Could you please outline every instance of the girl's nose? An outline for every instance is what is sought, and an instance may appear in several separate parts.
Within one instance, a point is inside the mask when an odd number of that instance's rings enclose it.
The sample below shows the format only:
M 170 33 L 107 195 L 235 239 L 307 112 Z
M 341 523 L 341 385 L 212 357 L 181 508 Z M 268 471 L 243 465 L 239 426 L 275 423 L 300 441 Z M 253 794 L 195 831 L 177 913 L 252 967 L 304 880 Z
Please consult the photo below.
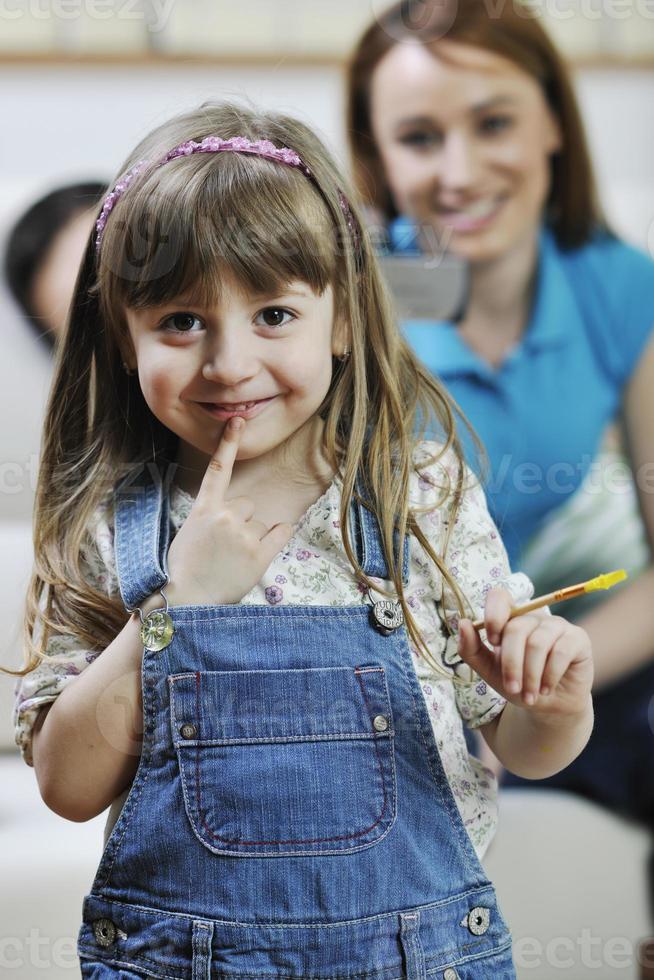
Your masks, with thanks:
M 224 338 L 216 342 L 208 352 L 202 370 L 202 375 L 206 380 L 227 386 L 233 386 L 255 375 L 258 369 L 254 352 L 249 349 L 247 343 L 241 338 L 232 337 Z

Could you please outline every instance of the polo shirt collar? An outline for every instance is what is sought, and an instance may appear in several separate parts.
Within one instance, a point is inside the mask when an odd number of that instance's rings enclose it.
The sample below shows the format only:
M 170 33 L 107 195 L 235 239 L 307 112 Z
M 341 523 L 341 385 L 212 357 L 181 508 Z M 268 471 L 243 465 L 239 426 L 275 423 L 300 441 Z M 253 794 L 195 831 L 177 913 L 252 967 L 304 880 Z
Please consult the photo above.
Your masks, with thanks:
M 545 227 L 540 231 L 537 279 L 530 323 L 522 340 L 506 360 L 519 359 L 523 350 L 535 352 L 568 343 L 574 334 L 573 321 L 579 319 L 579 313 L 571 287 L 565 273 L 556 241 L 551 231 Z M 438 329 L 434 329 L 435 321 L 411 321 L 406 326 L 406 334 L 420 351 L 421 355 L 431 369 L 442 376 L 472 374 L 490 383 L 497 382 L 498 370 L 490 366 L 463 342 L 454 324 L 448 321 L 437 322 Z M 389 230 L 390 243 L 395 254 L 419 254 L 416 228 L 407 218 L 401 217 L 391 223 Z M 423 331 L 429 331 L 429 343 L 421 335 Z M 423 356 L 428 346 L 429 358 Z

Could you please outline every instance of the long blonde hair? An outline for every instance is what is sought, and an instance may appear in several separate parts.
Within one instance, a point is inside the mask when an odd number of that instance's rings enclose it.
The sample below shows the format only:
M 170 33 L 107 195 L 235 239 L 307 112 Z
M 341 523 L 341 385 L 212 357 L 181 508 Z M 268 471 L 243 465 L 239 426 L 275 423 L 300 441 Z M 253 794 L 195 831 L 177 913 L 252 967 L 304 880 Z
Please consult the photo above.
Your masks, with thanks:
M 35 565 L 28 592 L 25 621 L 25 667 L 16 673 L 25 674 L 45 658 L 50 635 L 74 635 L 91 649 L 105 649 L 125 623 L 128 615 L 119 600 L 94 589 L 86 579 L 80 558 L 94 513 L 120 477 L 139 464 L 175 460 L 178 438 L 152 416 L 135 377 L 126 375 L 122 363 L 129 346 L 124 309 L 162 304 L 189 290 L 204 303 L 218 297 L 222 270 L 251 291 L 276 293 L 291 279 L 301 279 L 319 295 L 332 284 L 337 309 L 351 329 L 351 357 L 343 366 L 336 362 L 331 384 L 319 412 L 324 420 L 323 453 L 343 485 L 340 513 L 344 547 L 360 581 L 373 585 L 359 566 L 348 530 L 348 515 L 359 470 L 365 474 L 365 500 L 379 521 L 390 574 L 411 637 L 436 669 L 451 676 L 430 653 L 405 601 L 400 557 L 406 534 L 413 535 L 441 572 L 464 614 L 465 598 L 422 532 L 408 500 L 409 476 L 417 470 L 413 451 L 433 423 L 443 439 L 433 463 L 453 448 L 457 473 L 442 485 L 438 506 L 448 502 L 452 528 L 464 486 L 465 471 L 455 429 L 453 403 L 402 338 L 368 237 L 351 192 L 321 142 L 305 125 L 288 117 L 228 104 L 208 104 L 163 124 L 142 141 L 120 171 L 124 174 L 140 160 L 157 161 L 179 143 L 208 136 L 262 138 L 297 151 L 312 171 L 319 189 L 298 170 L 258 157 L 234 153 L 200 154 L 179 158 L 160 168 L 146 166 L 130 185 L 108 220 L 98 260 L 92 235 L 80 269 L 67 330 L 59 348 L 45 422 L 34 514 Z M 341 191 L 350 199 L 355 234 L 340 204 Z M 394 554 L 393 529 L 399 533 L 399 555 Z

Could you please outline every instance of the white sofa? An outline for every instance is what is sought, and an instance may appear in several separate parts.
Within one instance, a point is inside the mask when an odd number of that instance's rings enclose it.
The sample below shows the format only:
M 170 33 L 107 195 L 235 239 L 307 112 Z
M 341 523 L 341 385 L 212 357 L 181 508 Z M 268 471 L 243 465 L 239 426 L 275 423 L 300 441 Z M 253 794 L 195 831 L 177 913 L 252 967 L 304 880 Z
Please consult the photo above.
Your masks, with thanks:
M 34 773 L 15 753 L 0 755 L 0 777 L 3 787 L 0 805 L 0 954 L 0 976 L 13 980 L 34 980 L 38 977 L 46 977 L 50 980 L 68 980 L 79 975 L 79 966 L 75 952 L 77 935 L 81 919 L 82 898 L 89 889 L 101 853 L 104 815 L 84 824 L 75 824 L 62 819 L 47 809 L 40 798 Z
M 653 933 L 645 869 L 652 845 L 648 832 L 581 798 L 562 792 L 531 789 L 512 789 L 501 792 L 499 828 L 483 863 L 496 888 L 500 905 L 513 933 L 515 961 L 519 980 L 552 980 L 558 976 L 578 980 L 594 977 L 598 980 L 641 980 L 639 961 L 640 942 Z

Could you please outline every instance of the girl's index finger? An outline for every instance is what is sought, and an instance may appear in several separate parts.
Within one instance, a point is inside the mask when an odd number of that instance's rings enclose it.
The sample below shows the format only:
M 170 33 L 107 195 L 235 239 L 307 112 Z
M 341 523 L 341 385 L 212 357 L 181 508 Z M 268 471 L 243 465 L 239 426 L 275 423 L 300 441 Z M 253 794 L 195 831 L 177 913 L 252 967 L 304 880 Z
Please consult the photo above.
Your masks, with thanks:
M 206 469 L 199 491 L 198 496 L 209 496 L 213 499 L 219 498 L 223 499 L 229 486 L 231 479 L 233 467 L 237 454 L 242 431 L 245 426 L 245 420 L 237 416 L 230 419 L 225 427 L 218 445 Z

